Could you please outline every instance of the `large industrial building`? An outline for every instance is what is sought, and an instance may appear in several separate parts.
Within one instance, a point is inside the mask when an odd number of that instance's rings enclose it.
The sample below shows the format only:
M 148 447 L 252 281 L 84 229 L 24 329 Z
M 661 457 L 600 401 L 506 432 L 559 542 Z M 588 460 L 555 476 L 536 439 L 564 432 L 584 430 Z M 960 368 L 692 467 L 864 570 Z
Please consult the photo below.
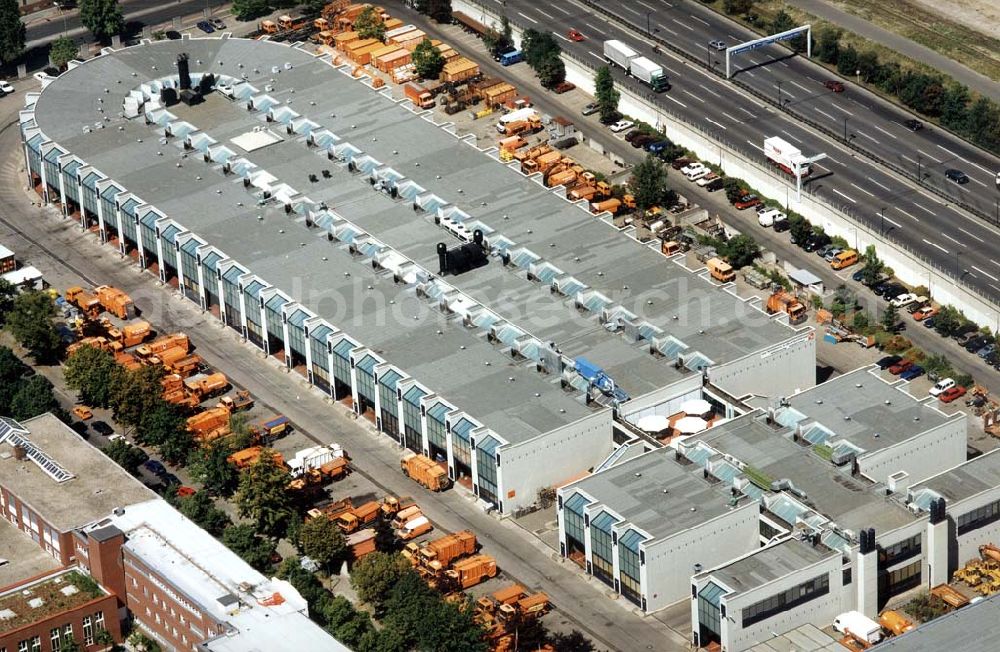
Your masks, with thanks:
M 598 472 L 558 489 L 560 552 L 648 613 L 684 599 L 691 601 L 693 643 L 717 641 L 729 652 L 747 649 L 773 632 L 785 632 L 803 621 L 826 627 L 839 613 L 856 609 L 874 617 L 890 598 L 918 586 L 933 586 L 947 581 L 962 561 L 976 555 L 977 546 L 1000 538 L 1000 453 L 994 452 L 966 461 L 966 418 L 964 413 L 944 414 L 930 398 L 918 399 L 907 392 L 907 383 L 884 381 L 874 368 L 862 368 L 778 401 L 745 400 L 744 412 L 658 450 L 636 442 Z
M 123 257 L 129 257 L 335 400 L 342 401 L 404 446 L 434 457 L 481 499 L 506 515 L 535 502 L 540 491 L 602 464 L 634 429 L 628 415 L 659 412 L 678 386 L 726 411 L 735 398 L 766 389 L 772 399 L 809 388 L 815 381 L 815 340 L 811 328 L 796 328 L 691 269 L 565 199 L 565 189 L 549 189 L 499 161 L 494 149 L 483 150 L 404 102 L 304 47 L 223 37 L 151 43 L 106 53 L 72 68 L 28 98 L 20 117 L 29 182 L 41 195 Z
M 297 649 L 344 652 L 348 649 L 308 618 L 308 604 L 288 582 L 266 577 L 139 482 L 51 414 L 20 422 L 0 417 L 0 506 L 7 522 L 0 523 L 0 650 L 24 651 L 56 650 L 73 639 L 87 650 L 104 649 L 97 634 L 104 629 L 120 642 L 126 623 L 141 630 L 168 649 L 179 652 L 253 652 L 257 650 Z

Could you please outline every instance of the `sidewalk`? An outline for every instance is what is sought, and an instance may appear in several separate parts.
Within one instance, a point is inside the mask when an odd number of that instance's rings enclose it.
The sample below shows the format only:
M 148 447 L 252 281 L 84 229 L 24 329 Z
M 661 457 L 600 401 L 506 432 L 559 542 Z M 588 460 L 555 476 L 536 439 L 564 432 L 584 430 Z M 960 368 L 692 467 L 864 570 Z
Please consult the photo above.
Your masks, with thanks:
M 877 43 L 894 50 L 907 57 L 930 66 L 950 76 L 970 89 L 996 101 L 1000 101 L 1000 84 L 952 59 L 902 36 L 879 27 L 859 17 L 841 10 L 831 5 L 825 0 L 788 0 L 789 4 Z

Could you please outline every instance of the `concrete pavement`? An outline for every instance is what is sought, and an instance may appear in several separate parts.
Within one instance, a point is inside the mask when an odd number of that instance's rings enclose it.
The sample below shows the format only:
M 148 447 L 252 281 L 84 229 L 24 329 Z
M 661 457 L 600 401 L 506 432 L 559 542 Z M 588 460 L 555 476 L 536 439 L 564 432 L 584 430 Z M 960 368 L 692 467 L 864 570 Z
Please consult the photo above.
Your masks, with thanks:
M 545 544 L 520 529 L 514 522 L 489 516 L 456 490 L 435 495 L 421 490 L 399 472 L 400 449 L 388 438 L 375 432 L 367 422 L 357 419 L 343 406 L 333 405 L 301 377 L 285 371 L 215 319 L 157 282 L 153 276 L 138 271 L 131 261 L 121 261 L 91 235 L 81 237 L 78 227 L 60 218 L 54 208 L 42 208 L 26 188 L 14 113 L 20 98 L 8 98 L 0 103 L 0 117 L 5 125 L 0 136 L 5 155 L 0 166 L 5 183 L 0 188 L 0 232 L 16 251 L 56 283 L 109 283 L 128 291 L 146 319 L 160 328 L 194 333 L 198 353 L 212 366 L 226 373 L 234 383 L 250 390 L 260 402 L 288 416 L 299 431 L 322 443 L 337 442 L 351 452 L 356 470 L 386 492 L 401 495 L 417 495 L 424 510 L 437 525 L 449 532 L 472 527 L 503 571 L 526 586 L 548 593 L 560 614 L 603 647 L 614 650 L 681 650 L 687 648 L 687 633 L 675 632 L 656 619 L 637 615 L 624 601 L 608 599 L 588 585 L 589 581 L 573 563 L 561 561 Z
M 825 0 L 787 0 L 789 4 L 872 41 L 896 51 L 914 60 L 930 66 L 948 75 L 978 93 L 991 98 L 995 101 L 1000 101 L 1000 84 L 952 59 L 901 35 L 882 28 L 860 17 L 837 8 Z

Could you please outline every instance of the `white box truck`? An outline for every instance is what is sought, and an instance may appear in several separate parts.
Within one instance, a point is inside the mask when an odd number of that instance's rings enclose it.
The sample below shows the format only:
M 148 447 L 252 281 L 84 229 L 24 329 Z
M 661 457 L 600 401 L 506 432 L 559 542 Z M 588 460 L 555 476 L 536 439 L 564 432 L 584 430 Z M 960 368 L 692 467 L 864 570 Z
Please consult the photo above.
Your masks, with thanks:
M 764 140 L 764 153 L 767 159 L 788 174 L 794 174 L 795 165 L 806 165 L 801 170 L 802 177 L 807 176 L 811 173 L 811 167 L 805 164 L 807 158 L 803 156 L 800 150 L 786 141 L 779 137 L 771 137 Z
M 645 57 L 640 56 L 631 60 L 630 64 L 629 73 L 637 79 L 650 87 L 657 92 L 662 92 L 668 90 L 670 86 L 668 78 L 662 66 Z
M 605 60 L 610 64 L 614 64 L 628 72 L 630 68 L 630 62 L 634 59 L 640 56 L 638 52 L 619 40 L 606 40 L 603 45 Z
M 838 615 L 833 622 L 834 629 L 843 634 L 849 634 L 863 642 L 870 644 L 875 644 L 881 641 L 883 637 L 882 629 L 879 623 L 857 611 L 851 611 Z

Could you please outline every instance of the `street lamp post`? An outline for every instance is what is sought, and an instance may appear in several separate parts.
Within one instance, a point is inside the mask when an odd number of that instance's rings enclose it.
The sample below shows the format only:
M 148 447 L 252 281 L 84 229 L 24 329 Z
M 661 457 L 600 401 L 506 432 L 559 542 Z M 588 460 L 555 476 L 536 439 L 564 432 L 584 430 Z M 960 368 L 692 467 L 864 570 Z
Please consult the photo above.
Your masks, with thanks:
M 884 237 L 884 223 L 885 219 L 884 217 L 885 207 L 882 207 L 880 211 L 880 227 L 879 231 L 880 237 Z
M 844 117 L 844 139 L 846 143 L 848 139 L 848 123 L 849 117 Z
M 652 34 L 651 29 L 650 20 L 650 16 L 652 12 L 652 10 L 650 10 L 646 12 L 646 20 L 647 26 L 646 33 L 648 34 Z
M 66 36 L 67 32 L 67 23 L 66 12 L 63 8 L 59 2 L 53 2 L 53 6 L 59 10 L 62 17 L 63 27 L 63 36 Z
M 919 184 L 922 180 L 922 157 L 919 153 L 917 156 L 917 180 Z
M 783 107 L 782 100 L 782 80 L 777 80 L 776 82 L 778 93 L 778 103 L 779 109 Z

